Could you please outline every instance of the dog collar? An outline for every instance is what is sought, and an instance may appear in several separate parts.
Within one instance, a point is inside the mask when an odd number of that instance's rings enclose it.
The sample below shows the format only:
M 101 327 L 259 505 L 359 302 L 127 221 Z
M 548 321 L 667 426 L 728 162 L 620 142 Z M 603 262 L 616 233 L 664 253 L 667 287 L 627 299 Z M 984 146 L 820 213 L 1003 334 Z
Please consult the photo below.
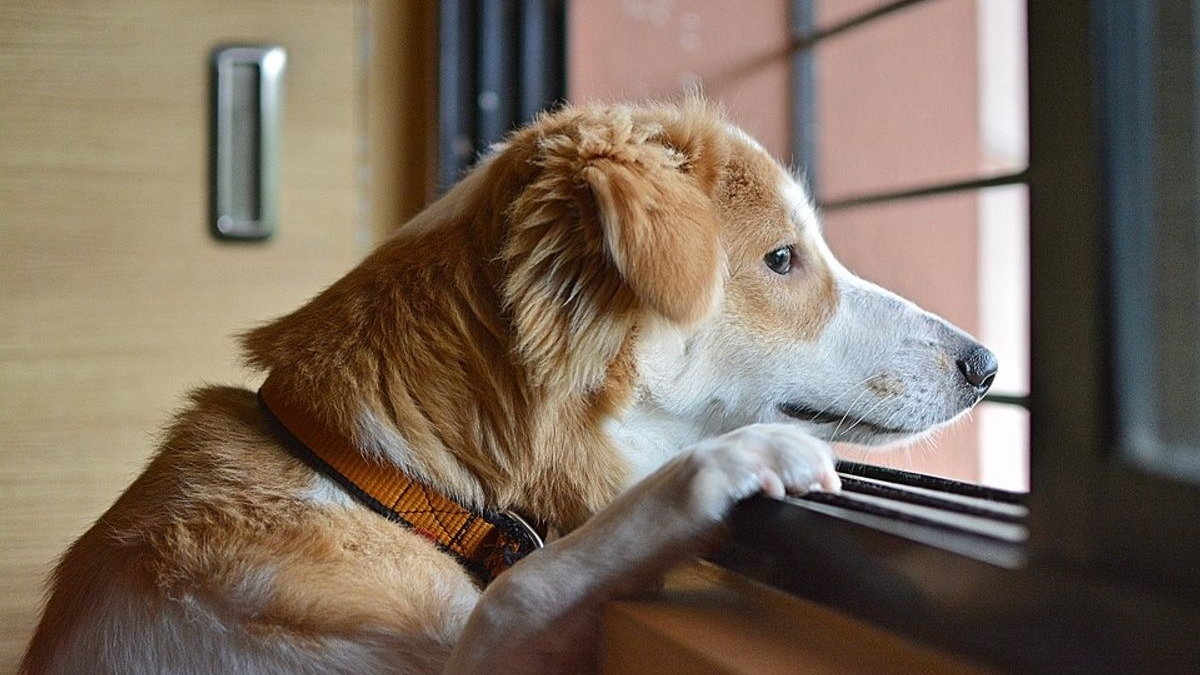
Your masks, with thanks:
M 432 540 L 443 550 L 451 554 L 485 586 L 497 576 L 543 544 L 538 532 L 519 516 L 511 512 L 470 510 L 428 485 L 412 479 L 396 466 L 368 459 L 344 436 L 318 423 L 310 412 L 298 406 L 279 378 L 270 375 L 258 391 L 258 400 L 264 414 L 289 449 L 316 470 L 337 482 L 363 504 L 380 514 Z

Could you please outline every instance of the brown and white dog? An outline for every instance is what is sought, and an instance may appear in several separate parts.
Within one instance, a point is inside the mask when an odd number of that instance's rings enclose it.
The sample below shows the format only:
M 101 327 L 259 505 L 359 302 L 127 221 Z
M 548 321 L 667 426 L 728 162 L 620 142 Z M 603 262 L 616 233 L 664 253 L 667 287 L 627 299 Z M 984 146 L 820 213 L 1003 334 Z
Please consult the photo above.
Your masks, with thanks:
M 215 387 L 195 392 L 142 476 L 62 558 L 39 629 L 23 662 L 21 673 L 375 673 L 586 672 L 595 668 L 599 608 L 606 599 L 636 590 L 703 545 L 735 502 L 751 495 L 840 489 L 828 440 L 885 443 L 912 438 L 956 418 L 980 399 L 996 371 L 992 354 L 946 322 L 846 271 L 826 249 L 810 199 L 788 172 L 708 104 L 691 98 L 679 105 L 570 107 L 542 117 L 493 149 L 474 171 L 338 282 L 293 313 L 250 332 L 242 339 L 250 366 L 268 372 L 273 402 L 244 389 Z M 565 534 L 500 574 L 482 574 L 419 526 L 405 527 L 371 510 L 371 489 L 359 489 L 296 448 L 340 441 L 351 460 L 418 483 L 475 513 L 514 513 Z

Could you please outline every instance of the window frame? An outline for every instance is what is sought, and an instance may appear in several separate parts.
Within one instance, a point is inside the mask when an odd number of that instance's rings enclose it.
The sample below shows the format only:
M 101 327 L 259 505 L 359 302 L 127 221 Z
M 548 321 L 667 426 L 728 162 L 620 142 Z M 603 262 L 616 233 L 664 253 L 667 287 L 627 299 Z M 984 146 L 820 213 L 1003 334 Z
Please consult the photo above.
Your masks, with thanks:
M 711 557 L 714 562 L 776 587 L 843 610 L 911 638 L 958 653 L 997 669 L 1023 673 L 1190 672 L 1200 660 L 1200 569 L 1195 563 L 1200 537 L 1200 487 L 1156 476 L 1121 457 L 1115 434 L 1113 363 L 1109 330 L 1114 309 L 1109 302 L 1113 231 L 1130 213 L 1121 207 L 1137 155 L 1121 143 L 1137 120 L 1127 93 L 1139 75 L 1129 56 L 1132 4 L 1122 0 L 1027 2 L 1029 61 L 1029 169 L 1001 179 L 1029 184 L 1031 267 L 1031 395 L 1023 401 L 1031 410 L 1030 538 L 1014 565 L 990 564 L 905 532 L 905 523 L 891 523 L 887 528 L 794 501 L 753 498 L 735 509 L 727 545 Z M 970 180 L 960 184 L 854 199 L 855 204 L 984 187 Z M 873 18 L 914 5 L 921 0 L 904 0 L 871 11 Z
M 566 0 L 499 0 L 484 2 L 473 0 L 440 0 L 438 4 L 438 157 L 437 190 L 440 194 L 454 185 L 490 145 L 501 140 L 508 131 L 532 120 L 539 112 L 559 105 L 566 97 Z
M 1033 388 L 1032 446 L 1031 549 L 1041 557 L 1131 583 L 1143 584 L 1200 599 L 1200 570 L 1193 564 L 1200 550 L 1200 488 L 1152 474 L 1124 458 L 1119 449 L 1111 331 L 1114 308 L 1109 298 L 1113 258 L 1126 243 L 1114 237 L 1114 229 L 1139 215 L 1128 208 L 1131 190 L 1143 189 L 1129 174 L 1148 169 L 1139 165 L 1138 101 L 1122 94 L 1137 90 L 1141 64 L 1128 55 L 1138 51 L 1136 14 L 1148 5 L 1110 0 L 1089 3 L 1076 0 L 1049 8 L 1030 2 L 1031 140 L 1031 257 Z M 1064 47 L 1054 53 L 1047 46 L 1057 44 Z

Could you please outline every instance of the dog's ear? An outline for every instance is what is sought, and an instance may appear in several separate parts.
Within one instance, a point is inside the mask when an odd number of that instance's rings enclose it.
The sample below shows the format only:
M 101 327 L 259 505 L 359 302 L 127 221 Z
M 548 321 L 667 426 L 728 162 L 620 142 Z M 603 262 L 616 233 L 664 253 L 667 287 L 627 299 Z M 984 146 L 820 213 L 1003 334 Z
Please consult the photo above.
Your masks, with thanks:
M 720 132 L 714 116 L 696 116 L 703 121 L 689 127 L 676 118 L 635 120 L 630 110 L 605 108 L 598 111 L 566 112 L 544 119 L 526 133 L 514 137 L 497 160 L 498 167 L 507 163 L 527 173 L 519 193 L 506 210 L 509 234 L 502 256 L 507 268 L 503 297 L 513 323 L 517 350 L 535 381 L 565 380 L 563 390 L 593 387 L 605 379 L 642 315 L 651 312 L 679 324 L 694 324 L 708 315 L 717 300 L 723 272 L 717 221 L 712 201 L 718 155 L 713 147 Z M 697 163 L 700 148 L 708 148 L 705 162 Z
M 688 325 L 705 317 L 715 302 L 721 276 L 718 226 L 712 200 L 717 168 L 721 161 L 724 135 L 719 115 L 696 100 L 680 108 L 640 118 L 627 109 L 612 108 L 579 117 L 565 133 L 542 144 L 548 156 L 568 157 L 576 180 L 587 186 L 593 209 L 580 208 L 580 219 L 594 218 L 599 225 L 607 255 L 629 289 L 645 307 L 670 320 Z
M 701 320 L 713 306 L 721 272 L 717 226 L 711 200 L 695 177 L 684 168 L 686 160 L 675 149 L 649 142 L 630 156 L 604 156 L 591 159 L 582 169 L 582 176 L 594 195 L 596 210 L 606 248 L 621 277 L 643 305 L 672 321 L 688 324 Z

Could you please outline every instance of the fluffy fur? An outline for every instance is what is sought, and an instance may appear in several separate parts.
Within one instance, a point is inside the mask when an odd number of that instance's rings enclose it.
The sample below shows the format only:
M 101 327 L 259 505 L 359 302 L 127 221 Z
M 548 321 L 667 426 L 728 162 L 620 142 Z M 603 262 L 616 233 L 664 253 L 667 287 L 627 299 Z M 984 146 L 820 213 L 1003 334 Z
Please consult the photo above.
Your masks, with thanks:
M 275 374 L 319 422 L 351 439 L 364 454 L 392 464 L 471 507 L 513 510 L 569 533 L 528 557 L 483 591 L 453 559 L 419 536 L 365 509 L 281 448 L 248 390 L 215 387 L 195 392 L 142 476 L 63 557 L 21 673 L 474 673 L 499 662 L 507 672 L 584 672 L 594 668 L 598 610 L 606 599 L 637 589 L 702 544 L 735 502 L 752 494 L 839 488 L 828 439 L 886 442 L 907 438 L 950 420 L 975 403 L 987 385 L 969 381 L 963 363 L 987 363 L 991 355 L 950 325 L 849 274 L 824 247 L 814 211 L 799 185 L 755 143 L 702 100 L 673 105 L 563 108 L 510 135 L 461 182 L 339 281 L 292 314 L 248 332 L 242 341 L 249 366 Z

